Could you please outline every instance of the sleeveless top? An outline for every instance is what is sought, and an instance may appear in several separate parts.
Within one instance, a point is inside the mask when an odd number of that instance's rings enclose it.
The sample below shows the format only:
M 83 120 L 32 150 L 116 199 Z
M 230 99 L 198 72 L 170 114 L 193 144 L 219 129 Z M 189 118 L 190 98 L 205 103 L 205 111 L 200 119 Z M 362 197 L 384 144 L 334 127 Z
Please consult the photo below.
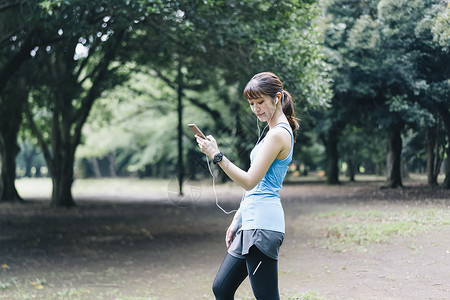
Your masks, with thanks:
M 280 127 L 285 128 L 291 135 L 291 148 L 287 157 L 282 160 L 275 159 L 269 168 L 262 180 L 251 190 L 246 192 L 244 199 L 241 203 L 242 226 L 242 230 L 262 229 L 285 233 L 285 228 L 284 213 L 279 195 L 288 167 L 292 160 L 294 141 L 292 130 L 289 124 L 283 122 L 278 124 L 273 128 Z M 257 144 L 251 152 L 250 157 L 252 163 L 264 142 L 264 138 L 260 143 Z

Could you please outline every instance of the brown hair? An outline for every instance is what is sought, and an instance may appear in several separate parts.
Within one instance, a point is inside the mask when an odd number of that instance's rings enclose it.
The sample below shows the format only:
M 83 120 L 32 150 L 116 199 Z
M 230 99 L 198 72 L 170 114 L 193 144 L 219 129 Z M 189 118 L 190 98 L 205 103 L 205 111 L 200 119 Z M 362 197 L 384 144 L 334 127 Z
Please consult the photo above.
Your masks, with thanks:
M 293 132 L 294 140 L 296 140 L 297 132 L 299 125 L 294 111 L 294 107 L 292 97 L 289 92 L 285 91 L 283 88 L 283 84 L 279 78 L 274 74 L 270 72 L 264 72 L 254 75 L 252 78 L 247 84 L 245 88 L 243 93 L 245 98 L 250 99 L 258 99 L 262 97 L 262 95 L 267 95 L 274 99 L 279 91 L 282 95 L 281 100 L 282 108 L 283 112 L 287 118 L 290 126 Z

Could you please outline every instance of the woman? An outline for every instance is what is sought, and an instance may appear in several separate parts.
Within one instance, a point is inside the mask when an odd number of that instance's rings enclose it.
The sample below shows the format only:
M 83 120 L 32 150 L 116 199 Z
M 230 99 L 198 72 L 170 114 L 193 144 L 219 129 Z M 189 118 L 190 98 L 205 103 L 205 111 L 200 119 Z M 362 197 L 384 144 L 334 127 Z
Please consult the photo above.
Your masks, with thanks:
M 277 262 L 279 248 L 283 242 L 285 230 L 284 214 L 279 195 L 279 191 L 291 160 L 296 133 L 299 126 L 295 117 L 292 98 L 288 92 L 283 89 L 283 84 L 275 74 L 268 72 L 264 72 L 255 75 L 247 84 L 244 90 L 244 96 L 248 100 L 251 110 L 257 117 L 259 121 L 268 123 L 269 129 L 264 139 L 257 143 L 251 153 L 251 165 L 247 172 L 236 166 L 221 153 L 214 138 L 208 135 L 206 140 L 196 135 L 198 144 L 202 152 L 213 159 L 233 181 L 240 185 L 246 190 L 246 194 L 227 231 L 225 239 L 228 251 L 213 283 L 213 289 L 216 299 L 233 299 L 235 292 L 244 279 L 249 276 L 253 292 L 257 299 L 279 299 Z

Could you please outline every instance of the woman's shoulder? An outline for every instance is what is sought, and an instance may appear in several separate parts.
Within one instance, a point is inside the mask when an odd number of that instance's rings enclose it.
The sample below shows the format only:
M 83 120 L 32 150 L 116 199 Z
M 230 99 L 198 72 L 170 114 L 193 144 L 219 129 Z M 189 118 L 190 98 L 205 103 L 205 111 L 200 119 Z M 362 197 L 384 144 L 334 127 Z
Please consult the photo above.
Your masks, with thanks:
M 277 126 L 275 127 L 267 133 L 266 138 L 269 139 L 274 142 L 283 142 L 287 141 L 290 143 L 291 138 L 291 134 L 287 129 L 282 126 Z
M 271 130 L 267 133 L 275 134 L 280 135 L 278 134 L 284 135 L 291 136 L 292 129 L 288 123 L 280 122 Z

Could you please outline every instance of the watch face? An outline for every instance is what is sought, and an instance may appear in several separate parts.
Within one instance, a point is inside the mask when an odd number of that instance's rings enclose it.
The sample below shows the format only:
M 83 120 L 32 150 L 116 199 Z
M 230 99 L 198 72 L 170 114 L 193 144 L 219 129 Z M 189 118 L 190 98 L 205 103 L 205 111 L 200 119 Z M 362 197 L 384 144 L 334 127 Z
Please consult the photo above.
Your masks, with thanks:
M 213 162 L 216 163 L 220 162 L 222 159 L 223 155 L 221 152 L 217 154 L 214 156 Z

